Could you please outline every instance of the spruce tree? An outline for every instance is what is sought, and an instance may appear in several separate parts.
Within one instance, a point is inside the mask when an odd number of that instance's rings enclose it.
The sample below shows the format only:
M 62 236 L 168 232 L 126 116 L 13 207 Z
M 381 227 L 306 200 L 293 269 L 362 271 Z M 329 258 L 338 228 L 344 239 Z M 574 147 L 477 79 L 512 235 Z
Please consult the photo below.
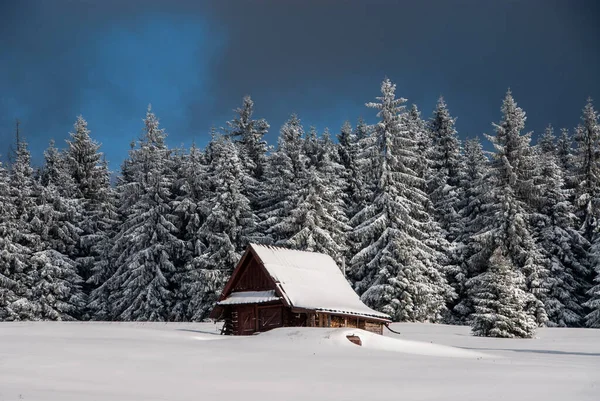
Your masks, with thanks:
M 79 116 L 74 125 L 74 132 L 71 132 L 64 155 L 65 163 L 75 186 L 75 192 L 73 196 L 79 204 L 80 215 L 74 217 L 77 226 L 81 231 L 80 241 L 74 255 L 79 265 L 79 271 L 82 278 L 90 284 L 85 286 L 86 291 L 90 291 L 96 279 L 90 279 L 97 267 L 98 263 L 102 264 L 102 251 L 95 245 L 106 240 L 107 224 L 111 224 L 114 219 L 114 211 L 111 202 L 110 173 L 107 168 L 107 164 L 103 162 L 103 154 L 99 151 L 100 145 L 91 138 L 86 120 Z
M 340 134 L 338 134 L 338 158 L 343 169 L 340 177 L 343 188 L 343 194 L 346 207 L 346 215 L 350 220 L 359 210 L 363 208 L 366 201 L 365 176 L 366 175 L 360 165 L 361 149 L 361 144 L 358 136 L 349 122 L 345 122 L 341 129 Z
M 39 318 L 46 320 L 76 320 L 82 318 L 86 301 L 81 287 L 82 280 L 78 273 L 78 264 L 72 257 L 78 244 L 80 231 L 75 224 L 75 219 L 78 212 L 78 202 L 71 197 L 75 187 L 53 142 L 45 153 L 44 179 L 45 185 L 36 185 L 37 201 L 32 213 L 31 225 L 32 231 L 38 238 L 31 261 L 36 273 L 32 285 L 32 300 L 39 312 Z
M 595 275 L 594 284 L 590 290 L 587 293 L 589 300 L 583 304 L 590 312 L 585 316 L 586 326 L 592 328 L 600 328 L 600 255 L 600 241 L 597 237 L 590 249 L 591 259 L 592 266 L 593 266 Z
M 206 250 L 206 246 L 203 241 L 202 228 L 211 209 L 211 200 L 214 195 L 214 189 L 209 176 L 209 169 L 206 154 L 193 144 L 188 154 L 183 157 L 178 173 L 176 184 L 178 196 L 172 203 L 173 209 L 178 217 L 180 238 L 185 244 L 183 252 L 180 256 L 182 268 L 174 274 L 174 281 L 180 284 L 175 293 L 175 304 L 170 315 L 170 319 L 176 321 L 186 321 L 191 319 L 194 313 L 189 307 L 190 300 L 195 290 L 196 281 L 202 279 L 195 276 L 191 261 L 202 256 Z
M 588 270 L 585 264 L 580 262 L 587 260 L 587 251 L 589 244 L 574 227 L 574 209 L 568 198 L 568 192 L 564 187 L 563 171 L 560 166 L 552 127 L 548 127 L 540 138 L 538 146 L 536 179 L 541 189 L 536 205 L 534 216 L 535 237 L 549 273 L 547 282 L 548 292 L 545 298 L 545 307 L 549 320 L 548 324 L 555 326 L 577 326 L 582 324 L 584 295 L 586 286 L 585 279 L 588 275 Z
M 583 235 L 592 242 L 590 250 L 590 266 L 595 276 L 592 287 L 587 292 L 589 299 L 584 305 L 589 311 L 585 318 L 587 327 L 600 327 L 600 256 L 600 237 L 598 220 L 600 213 L 600 127 L 598 114 L 594 108 L 590 98 L 583 111 L 582 122 L 576 129 L 575 140 L 577 147 L 575 162 L 577 167 L 579 185 L 576 189 L 576 205 L 578 206 L 581 225 L 580 229 Z
M 210 211 L 199 231 L 200 238 L 205 248 L 202 254 L 192 260 L 188 269 L 190 277 L 185 282 L 189 289 L 190 299 L 189 309 L 192 320 L 197 321 L 206 318 L 226 281 L 232 272 L 242 253 L 250 241 L 255 230 L 257 219 L 251 208 L 249 199 L 242 192 L 243 167 L 239 158 L 237 149 L 229 139 L 221 138 L 216 138 L 212 145 L 213 157 L 209 178 L 215 190 L 210 203 Z
M 117 178 L 117 185 L 114 190 L 111 186 L 106 195 L 107 201 L 102 205 L 106 208 L 104 229 L 101 240 L 94 245 L 93 252 L 99 256 L 93 266 L 91 275 L 87 282 L 92 288 L 89 295 L 87 309 L 91 319 L 96 320 L 111 320 L 115 319 L 113 308 L 109 298 L 116 291 L 115 280 L 111 279 L 117 270 L 116 261 L 127 242 L 116 243 L 116 237 L 129 215 L 130 209 L 135 202 L 139 200 L 135 175 L 136 165 L 131 156 L 135 154 L 135 142 L 131 142 L 130 147 L 130 157 L 122 162 L 120 174 Z M 105 166 L 106 161 L 102 161 Z
M 19 299 L 17 291 L 18 287 L 18 283 L 14 280 L 15 272 L 21 271 L 25 267 L 23 258 L 26 254 L 21 245 L 15 241 L 17 226 L 17 222 L 16 217 L 9 193 L 9 179 L 8 172 L 0 161 L 0 215 L 2 218 L 0 220 L 0 321 L 13 320 L 18 319 L 18 315 L 12 310 L 12 305 Z
M 39 243 L 39 238 L 34 232 L 31 223 L 36 205 L 38 193 L 33 175 L 33 169 L 31 165 L 31 158 L 27 143 L 18 138 L 15 159 L 11 166 L 9 177 L 9 189 L 8 194 L 10 207 L 12 208 L 14 220 L 9 220 L 9 235 L 16 247 L 12 249 L 17 252 L 8 255 L 10 262 L 9 267 L 10 271 L 9 278 L 16 284 L 14 291 L 18 299 L 9 307 L 10 320 L 40 320 L 40 313 L 34 301 L 32 290 L 37 274 L 35 267 L 31 262 L 31 257 Z
M 529 305 L 527 312 L 534 316 L 539 325 L 545 323 L 547 318 L 543 305 L 548 275 L 541 252 L 532 235 L 530 197 L 538 191 L 533 182 L 534 172 L 534 155 L 529 145 L 531 133 L 522 134 L 525 124 L 525 113 L 518 107 L 509 89 L 503 102 L 502 109 L 503 118 L 499 124 L 495 124 L 496 136 L 487 135 L 496 151 L 493 155 L 490 172 L 486 178 L 490 185 L 488 193 L 483 196 L 485 211 L 483 229 L 471 237 L 467 246 L 477 251 L 470 257 L 473 264 L 472 269 L 484 275 L 489 266 L 491 257 L 496 250 L 502 254 L 511 269 L 525 276 L 525 289 L 535 296 L 536 302 Z M 470 283 L 474 285 L 483 283 L 475 277 Z M 470 293 L 475 293 L 480 290 L 471 288 Z
M 264 137 L 267 133 L 270 127 L 266 120 L 262 119 L 257 120 L 253 119 L 254 107 L 254 103 L 249 95 L 243 98 L 243 106 L 235 110 L 236 115 L 233 120 L 228 122 L 228 133 L 235 141 L 239 146 L 239 157 L 244 170 L 249 176 L 258 181 L 261 179 L 264 172 L 268 147 Z
M 524 278 L 522 274 L 515 270 L 511 262 L 504 257 L 498 248 L 489 259 L 489 266 L 485 272 L 469 280 L 468 284 L 474 308 L 471 323 L 472 333 L 477 336 L 512 338 L 530 338 L 535 334 L 536 322 L 534 318 L 528 311 L 528 305 L 535 301 L 532 295 L 523 290 Z
M 364 302 L 374 308 L 390 315 L 395 321 L 435 321 L 440 319 L 445 307 L 446 297 L 450 291 L 438 264 L 439 252 L 428 244 L 434 223 L 426 210 L 428 199 L 423 190 L 424 182 L 415 170 L 419 160 L 418 152 L 419 138 L 411 134 L 407 120 L 403 114 L 405 99 L 395 97 L 395 85 L 388 78 L 382 82 L 381 95 L 376 103 L 367 103 L 368 107 L 379 109 L 378 116 L 381 120 L 375 127 L 379 149 L 378 178 L 374 201 L 370 203 L 353 218 L 353 234 L 361 243 L 361 250 L 351 259 L 351 273 L 356 283 L 355 287 Z
M 431 152 L 432 178 L 429 184 L 429 192 L 435 212 L 435 217 L 442 229 L 446 238 L 450 243 L 459 235 L 459 226 L 458 205 L 460 197 L 459 176 L 461 157 L 460 143 L 454 125 L 455 119 L 451 117 L 443 98 L 439 98 L 436 109 L 430 122 L 430 130 L 432 142 Z
M 582 122 L 576 129 L 574 138 L 576 145 L 575 158 L 576 170 L 577 174 L 575 178 L 577 183 L 575 201 L 577 208 L 577 215 L 581 223 L 580 230 L 584 236 L 589 241 L 593 241 L 594 234 L 598 226 L 597 221 L 599 216 L 600 204 L 600 127 L 598 123 L 598 114 L 593 107 L 592 100 L 589 98 L 587 103 L 583 110 Z
M 564 174 L 568 176 L 573 170 L 574 166 L 574 157 L 573 140 L 569 133 L 569 129 L 563 128 L 559 137 L 556 144 L 556 153 L 559 164 L 562 169 Z
M 339 175 L 345 216 L 348 222 L 364 207 L 369 198 L 370 191 L 369 190 L 371 183 L 368 182 L 368 176 L 373 173 L 367 166 L 372 162 L 367 141 L 369 138 L 368 132 L 363 121 L 359 120 L 359 123 L 354 131 L 349 122 L 345 122 L 338 136 L 338 158 L 342 168 Z M 360 241 L 356 241 L 352 236 L 346 235 L 347 260 L 350 260 L 357 252 L 360 246 Z
M 478 233 L 485 231 L 489 222 L 489 200 L 488 196 L 489 184 L 487 180 L 489 176 L 489 163 L 478 138 L 465 141 L 464 145 L 463 168 L 461 169 L 459 182 L 461 197 L 459 208 L 459 221 L 460 233 L 454 242 L 452 258 L 458 262 L 458 267 L 455 275 L 451 276 L 450 280 L 458 295 L 455 301 L 451 306 L 454 321 L 458 323 L 466 323 L 473 312 L 473 305 L 467 293 L 466 282 L 471 278 L 481 273 L 486 265 L 486 261 L 479 259 L 482 244 L 475 239 Z
M 294 113 L 281 129 L 277 149 L 269 156 L 265 179 L 261 186 L 260 207 L 260 231 L 268 234 L 270 241 L 277 242 L 285 241 L 294 234 L 294 228 L 281 223 L 291 212 L 292 205 L 297 203 L 301 186 L 306 177 L 308 162 L 304 148 L 304 131 L 299 118 Z
M 170 160 L 170 152 L 165 143 L 165 131 L 159 128 L 159 121 L 149 108 L 144 121 L 144 134 L 138 145 L 130 154 L 131 159 L 130 172 L 134 180 L 125 184 L 122 208 L 126 217 L 115 239 L 116 258 L 114 262 L 117 269 L 107 284 L 113 291 L 108 300 L 112 308 L 113 316 L 120 320 L 147 321 L 166 321 L 173 304 L 173 284 L 171 280 L 176 268 L 174 262 L 183 245 L 178 236 L 175 214 L 171 207 L 170 191 L 173 177 Z
M 341 263 L 346 249 L 346 234 L 349 229 L 344 209 L 342 172 L 344 168 L 337 161 L 337 150 L 326 131 L 321 139 L 316 136 L 316 130 L 312 129 L 305 141 L 305 150 L 309 168 L 302 178 L 289 215 L 283 217 L 280 223 L 272 228 L 276 231 L 286 231 L 291 233 L 290 237 L 280 242 L 280 244 L 296 249 L 318 252 L 330 255 L 336 262 Z
M 416 161 L 412 167 L 418 176 L 424 180 L 423 188 L 426 192 L 431 185 L 431 181 L 433 178 L 433 156 L 432 152 L 433 146 L 432 136 L 427 124 L 421 117 L 421 113 L 416 104 L 412 104 L 408 112 L 403 115 L 408 130 L 416 143 Z

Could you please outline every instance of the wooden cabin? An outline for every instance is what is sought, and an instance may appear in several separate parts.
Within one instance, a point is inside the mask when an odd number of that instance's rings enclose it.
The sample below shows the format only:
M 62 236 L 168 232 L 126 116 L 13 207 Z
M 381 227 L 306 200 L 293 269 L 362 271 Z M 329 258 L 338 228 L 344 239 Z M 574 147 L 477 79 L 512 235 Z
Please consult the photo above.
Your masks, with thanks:
M 224 321 L 223 334 L 249 335 L 279 327 L 347 327 L 358 328 L 381 334 L 383 330 L 383 325 L 391 321 L 389 316 L 376 311 L 366 306 L 350 286 L 341 270 L 330 256 L 318 253 L 293 250 L 270 246 L 251 244 L 246 250 L 227 283 L 210 317 L 218 321 Z

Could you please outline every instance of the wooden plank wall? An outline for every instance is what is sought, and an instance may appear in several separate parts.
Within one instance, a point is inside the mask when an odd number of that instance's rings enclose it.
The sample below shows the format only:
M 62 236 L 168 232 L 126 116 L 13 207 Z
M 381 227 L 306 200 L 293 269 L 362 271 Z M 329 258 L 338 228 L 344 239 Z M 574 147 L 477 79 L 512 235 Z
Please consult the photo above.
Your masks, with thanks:
M 235 291 L 259 291 L 272 290 L 273 288 L 272 284 L 258 263 L 255 259 L 250 259 L 247 266 L 239 279 L 232 289 Z

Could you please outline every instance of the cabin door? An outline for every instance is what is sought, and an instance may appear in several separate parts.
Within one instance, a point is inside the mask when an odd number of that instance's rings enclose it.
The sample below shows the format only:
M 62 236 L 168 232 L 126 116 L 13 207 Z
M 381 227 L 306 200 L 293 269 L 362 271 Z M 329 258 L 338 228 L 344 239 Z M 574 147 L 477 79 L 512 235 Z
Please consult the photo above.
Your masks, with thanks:
M 282 327 L 283 325 L 283 311 L 281 306 L 273 306 L 269 307 L 258 307 L 258 313 L 259 317 L 258 326 L 259 331 L 265 331 L 273 328 Z
M 239 317 L 238 315 L 239 323 L 239 334 L 244 335 L 250 335 L 256 331 L 256 319 L 254 306 L 249 307 L 244 307 L 239 309 Z

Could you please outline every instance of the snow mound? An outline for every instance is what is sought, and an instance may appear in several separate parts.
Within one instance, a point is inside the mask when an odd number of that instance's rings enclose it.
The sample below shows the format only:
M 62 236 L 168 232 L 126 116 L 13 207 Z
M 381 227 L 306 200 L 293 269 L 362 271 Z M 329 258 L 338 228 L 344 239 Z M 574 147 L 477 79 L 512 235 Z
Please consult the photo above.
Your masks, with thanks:
M 480 359 L 488 356 L 487 354 L 444 345 L 415 341 L 383 336 L 359 329 L 339 328 L 334 329 L 326 328 L 277 328 L 250 338 L 258 343 L 267 344 L 275 347 L 279 346 L 288 347 L 292 344 L 296 347 L 332 346 L 371 350 L 428 356 L 475 359 Z M 360 338 L 362 346 L 354 345 L 347 336 L 356 336 Z

